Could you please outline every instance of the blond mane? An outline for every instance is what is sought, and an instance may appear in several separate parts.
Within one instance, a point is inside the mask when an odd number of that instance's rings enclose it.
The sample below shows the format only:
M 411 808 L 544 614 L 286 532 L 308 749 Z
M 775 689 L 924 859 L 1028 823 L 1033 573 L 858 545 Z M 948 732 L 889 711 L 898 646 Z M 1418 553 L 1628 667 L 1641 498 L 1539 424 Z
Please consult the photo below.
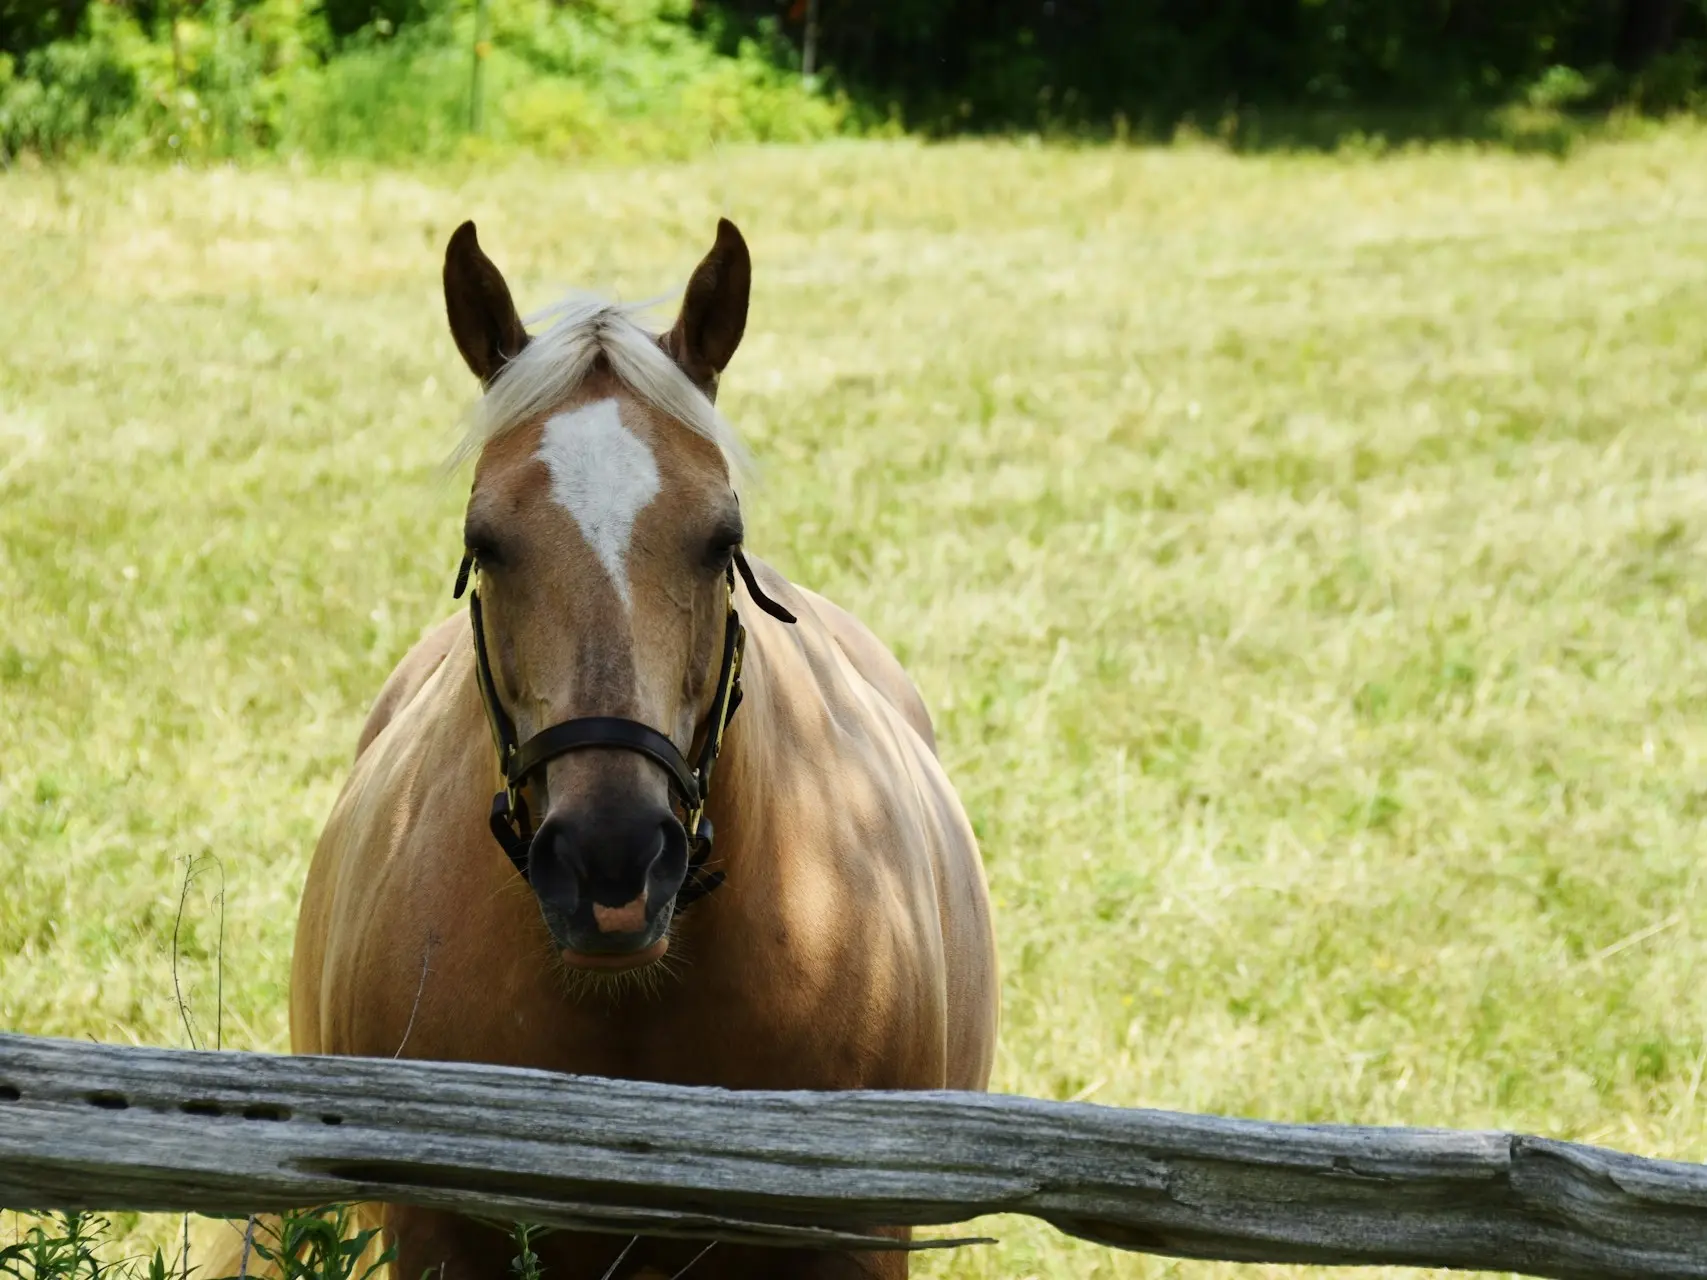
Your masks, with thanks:
M 749 455 L 733 428 L 638 320 L 653 304 L 620 304 L 588 294 L 573 294 L 557 304 L 528 318 L 529 325 L 550 320 L 549 328 L 533 336 L 522 352 L 503 367 L 471 414 L 470 429 L 452 457 L 456 465 L 478 454 L 487 443 L 539 418 L 569 399 L 585 380 L 601 355 L 617 378 L 639 400 L 720 448 L 734 483 L 750 471 Z

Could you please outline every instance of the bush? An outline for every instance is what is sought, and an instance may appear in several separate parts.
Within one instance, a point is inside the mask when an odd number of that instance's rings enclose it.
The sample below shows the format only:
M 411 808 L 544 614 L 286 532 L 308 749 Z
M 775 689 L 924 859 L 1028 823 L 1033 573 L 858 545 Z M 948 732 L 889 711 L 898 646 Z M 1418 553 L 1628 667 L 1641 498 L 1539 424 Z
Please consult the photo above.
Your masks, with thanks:
M 378 0 L 383 15 L 349 34 L 356 9 L 319 8 L 313 0 L 211 0 L 151 40 L 135 14 L 104 4 L 91 12 L 88 35 L 35 50 L 15 66 L 0 60 L 0 148 L 57 157 L 80 151 L 163 156 L 236 156 L 266 151 L 397 160 L 442 157 L 468 145 L 473 14 L 468 3 L 433 10 L 427 0 Z M 690 27 L 683 0 L 600 0 L 564 7 L 547 0 L 492 0 L 484 98 L 487 141 L 557 154 L 686 154 L 717 141 L 816 139 L 851 127 L 847 103 L 811 91 L 749 39 L 722 55 Z
M 455 150 L 468 133 L 469 54 L 466 44 L 457 45 L 447 23 L 438 22 L 387 38 L 369 29 L 323 66 L 302 72 L 280 86 L 276 121 L 277 143 L 281 150 L 318 156 L 346 156 L 397 161 L 444 156 Z
M 89 8 L 89 0 L 0 0 L 0 54 L 20 55 L 55 41 L 70 38 L 82 28 L 85 15 Z
M 91 145 L 138 108 L 139 77 L 134 63 L 104 29 L 85 41 L 56 41 L 27 54 L 16 72 L 10 55 L 0 55 L 0 151 L 10 155 L 26 149 L 57 157 L 80 145 Z
M 1633 103 L 1643 111 L 1656 114 L 1707 109 L 1707 41 L 1702 41 L 1659 55 L 1632 79 L 1631 96 Z

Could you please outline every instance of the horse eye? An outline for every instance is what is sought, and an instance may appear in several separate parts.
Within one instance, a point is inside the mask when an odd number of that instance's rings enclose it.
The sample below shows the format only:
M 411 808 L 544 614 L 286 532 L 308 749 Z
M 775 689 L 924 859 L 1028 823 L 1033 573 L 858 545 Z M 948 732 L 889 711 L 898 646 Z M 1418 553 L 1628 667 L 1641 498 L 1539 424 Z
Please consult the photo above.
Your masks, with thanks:
M 482 568 L 491 568 L 502 564 L 504 560 L 501 546 L 495 538 L 484 531 L 470 530 L 465 533 L 465 549 Z
M 743 539 L 740 530 L 721 530 L 709 540 L 706 555 L 706 562 L 708 566 L 719 571 L 726 569 L 730 564 L 736 549 Z

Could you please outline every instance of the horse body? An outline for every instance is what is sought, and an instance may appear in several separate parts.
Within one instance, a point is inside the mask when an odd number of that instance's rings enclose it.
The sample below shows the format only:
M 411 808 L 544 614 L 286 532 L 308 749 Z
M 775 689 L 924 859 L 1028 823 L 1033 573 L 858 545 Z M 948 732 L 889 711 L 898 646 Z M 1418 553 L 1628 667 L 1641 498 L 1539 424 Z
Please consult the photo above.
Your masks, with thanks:
M 799 618 L 789 627 L 759 611 L 745 587 L 732 597 L 747 628 L 743 700 L 725 738 L 708 804 L 724 886 L 669 921 L 665 959 L 628 973 L 580 972 L 543 916 L 539 897 L 496 844 L 486 822 L 498 776 L 468 622 L 453 618 L 428 633 L 391 676 L 364 729 L 356 764 L 320 839 L 304 890 L 293 964 L 290 1029 L 295 1052 L 477 1061 L 614 1077 L 741 1088 L 983 1089 L 991 1069 L 997 1018 L 995 964 L 984 878 L 972 830 L 932 748 L 930 723 L 915 689 L 890 653 L 852 616 L 760 566 L 765 591 Z M 439 1265 L 445 1280 L 506 1276 L 513 1251 L 507 1238 L 450 1215 L 395 1207 L 386 1211 L 407 1280 Z M 835 1255 L 719 1246 L 694 1266 L 694 1278 L 905 1276 L 904 1254 Z M 606 1236 L 546 1235 L 538 1248 L 552 1276 L 600 1280 L 625 1241 Z M 701 1246 L 641 1240 L 616 1277 L 673 1275 Z M 648 415 L 609 374 L 594 374 L 569 405 L 616 401 L 625 420 Z M 575 767 L 607 781 L 620 752 L 585 752 Z M 584 776 L 550 773 L 548 803 L 562 808 Z M 530 426 L 507 448 L 524 472 L 540 435 Z M 644 779 L 645 761 L 621 762 Z
M 761 620 L 751 624 L 745 702 L 731 727 L 710 809 L 729 882 L 674 926 L 678 961 L 646 991 L 600 993 L 570 979 L 558 965 L 530 894 L 493 842 L 485 818 L 496 785 L 465 619 L 448 619 L 399 665 L 399 675 L 423 674 L 363 752 L 320 840 L 303 898 L 293 965 L 292 1038 L 294 1051 L 486 1061 L 602 1075 L 753 1088 L 981 1088 L 988 1081 L 995 1015 L 987 912 L 973 838 L 939 765 L 914 726 L 850 659 L 806 591 L 778 590 L 802 618 L 794 629 Z

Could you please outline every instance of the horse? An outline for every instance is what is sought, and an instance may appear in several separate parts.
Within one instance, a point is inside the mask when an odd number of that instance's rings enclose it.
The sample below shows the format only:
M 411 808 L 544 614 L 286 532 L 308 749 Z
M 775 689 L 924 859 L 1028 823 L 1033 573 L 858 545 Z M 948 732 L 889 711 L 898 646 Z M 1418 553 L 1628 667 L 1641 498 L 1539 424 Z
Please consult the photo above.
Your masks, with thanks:
M 450 335 L 483 389 L 463 451 L 474 463 L 457 590 L 470 604 L 429 631 L 389 676 L 360 735 L 356 760 L 318 841 L 301 900 L 289 994 L 292 1051 L 495 1063 L 627 1079 L 750 1089 L 985 1089 L 999 1024 L 997 978 L 987 885 L 973 830 L 940 761 L 925 703 L 894 655 L 851 614 L 747 554 L 739 489 L 745 454 L 714 398 L 746 327 L 752 265 L 735 225 L 720 219 L 713 246 L 691 275 L 673 328 L 655 335 L 634 308 L 576 295 L 531 336 L 470 222 L 449 238 L 442 274 Z M 694 1279 L 905 1277 L 906 1253 L 717 1245 L 700 1261 L 698 1243 L 564 1232 L 538 1238 L 539 1259 L 557 1280 L 666 1279 L 692 1263 Z M 379 1210 L 404 1278 L 436 1267 L 447 1280 L 501 1280 L 516 1253 L 509 1235 L 452 1214 L 392 1205 Z

